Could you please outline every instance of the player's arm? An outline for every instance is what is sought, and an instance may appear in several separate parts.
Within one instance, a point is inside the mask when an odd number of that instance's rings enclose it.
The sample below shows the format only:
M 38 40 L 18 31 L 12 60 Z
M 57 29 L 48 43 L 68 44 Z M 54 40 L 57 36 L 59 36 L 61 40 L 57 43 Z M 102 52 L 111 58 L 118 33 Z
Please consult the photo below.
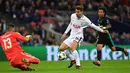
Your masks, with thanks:
M 100 32 L 104 32 L 104 30 L 94 24 L 87 18 L 85 19 L 86 25 L 87 25 Z
M 22 41 L 27 42 L 30 40 L 31 40 L 31 36 L 26 37 L 21 35 L 20 33 L 16 32 L 14 34 L 15 38 Z
M 71 21 L 67 28 L 63 35 L 62 35 L 61 39 L 64 39 L 65 38 L 67 33 L 70 31 L 71 27 Z
M 71 22 L 70 22 L 65 32 L 64 33 L 66 34 L 70 31 L 71 27 Z
M 92 23 L 91 22 L 90 27 L 91 27 L 96 30 L 100 32 L 104 32 L 104 30 Z
M 64 39 L 65 38 L 67 33 L 70 31 L 71 27 L 71 20 L 67 28 L 61 38 L 62 39 Z M 71 17 L 72 19 L 72 14 Z
M 64 33 L 66 34 L 70 31 L 71 27 L 72 20 L 73 16 L 73 15 L 72 13 L 70 20 L 70 22 L 65 32 Z

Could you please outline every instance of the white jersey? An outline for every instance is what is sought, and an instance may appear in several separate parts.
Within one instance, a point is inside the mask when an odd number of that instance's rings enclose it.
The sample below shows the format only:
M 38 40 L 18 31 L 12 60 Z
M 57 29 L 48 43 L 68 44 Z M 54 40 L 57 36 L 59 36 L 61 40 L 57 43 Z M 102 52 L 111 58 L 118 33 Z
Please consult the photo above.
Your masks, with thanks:
M 71 30 L 70 36 L 76 36 L 84 38 L 83 37 L 83 28 L 90 27 L 91 27 L 97 30 L 98 31 L 103 32 L 103 30 L 99 27 L 95 25 L 84 15 L 83 14 L 81 18 L 78 18 L 76 14 L 76 13 L 74 13 L 71 15 L 71 19 L 70 23 L 67 28 L 65 32 L 66 34 Z

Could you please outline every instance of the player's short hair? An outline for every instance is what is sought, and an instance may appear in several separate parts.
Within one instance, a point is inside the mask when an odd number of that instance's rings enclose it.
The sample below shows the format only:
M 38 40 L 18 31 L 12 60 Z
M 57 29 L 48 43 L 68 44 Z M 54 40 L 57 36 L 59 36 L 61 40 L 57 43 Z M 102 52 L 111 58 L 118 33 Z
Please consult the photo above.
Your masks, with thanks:
M 83 5 L 78 5 L 74 8 L 81 11 L 83 11 L 84 8 Z
M 105 14 L 106 16 L 107 11 L 105 7 L 99 7 L 98 10 L 103 10 L 103 11 Z
M 11 24 L 8 25 L 8 27 L 15 27 L 15 25 L 11 23 Z
M 15 25 L 11 23 L 7 25 L 7 30 L 11 29 L 9 28 L 14 28 L 15 26 Z

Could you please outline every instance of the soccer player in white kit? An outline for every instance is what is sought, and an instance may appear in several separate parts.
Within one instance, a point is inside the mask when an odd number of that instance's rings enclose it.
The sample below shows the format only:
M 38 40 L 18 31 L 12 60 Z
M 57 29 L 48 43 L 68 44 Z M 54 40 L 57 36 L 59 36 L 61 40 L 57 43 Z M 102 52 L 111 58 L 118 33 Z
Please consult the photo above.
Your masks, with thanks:
M 60 51 L 64 51 L 68 57 L 69 57 L 71 61 L 69 66 L 68 67 L 68 68 L 72 67 L 76 62 L 76 69 L 81 69 L 80 60 L 78 52 L 77 53 L 76 49 L 83 40 L 84 36 L 83 38 L 83 28 L 90 27 L 94 28 L 96 30 L 104 33 L 106 31 L 104 31 L 99 27 L 95 25 L 84 15 L 83 14 L 83 6 L 79 5 L 77 5 L 75 9 L 75 14 L 74 12 L 71 16 L 71 20 L 70 23 L 67 28 L 63 35 L 62 35 L 61 39 L 64 39 L 65 38 L 67 33 L 71 30 L 70 36 L 65 40 L 64 40 L 60 46 Z M 70 48 L 71 52 L 72 50 L 72 55 L 65 49 Z

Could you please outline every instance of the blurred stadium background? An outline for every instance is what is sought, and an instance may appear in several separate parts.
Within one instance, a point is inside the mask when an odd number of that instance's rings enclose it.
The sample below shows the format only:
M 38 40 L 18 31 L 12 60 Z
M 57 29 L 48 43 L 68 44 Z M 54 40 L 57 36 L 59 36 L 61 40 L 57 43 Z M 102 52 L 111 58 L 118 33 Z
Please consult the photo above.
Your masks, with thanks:
M 129 53 L 130 51 L 130 4 L 130 0 L 0 0 L 0 35 L 2 35 L 6 30 L 6 25 L 11 24 L 9 23 L 16 25 L 16 31 L 21 33 L 21 34 L 25 36 L 29 34 L 33 35 L 33 40 L 27 43 L 22 43 L 24 42 L 19 41 L 19 43 L 26 51 L 39 58 L 43 61 L 40 65 L 36 66 L 40 71 L 36 73 L 43 73 L 44 71 L 48 73 L 52 73 L 54 70 L 54 73 L 68 73 L 73 72 L 71 73 L 75 73 L 78 71 L 74 71 L 75 69 L 70 70 L 63 66 L 67 66 L 68 61 L 58 62 L 54 62 L 52 61 L 57 61 L 57 54 L 60 43 L 64 40 L 60 40 L 60 37 L 62 33 L 64 33 L 65 30 L 68 24 L 69 24 L 70 16 L 74 11 L 74 7 L 78 4 L 82 4 L 84 7 L 84 13 L 93 23 L 97 24 L 97 16 L 96 11 L 98 7 L 103 6 L 107 9 L 107 15 L 106 15 L 112 25 L 112 29 L 110 29 L 111 34 L 115 45 L 117 45 L 128 48 Z M 88 72 L 95 73 L 106 73 L 111 72 L 108 70 L 112 69 L 112 73 L 128 73 L 130 72 L 129 67 L 130 69 L 130 61 L 129 63 L 130 56 L 126 57 L 121 52 L 117 52 L 111 53 L 111 52 L 106 46 L 103 50 L 103 55 L 102 57 L 104 61 L 104 66 L 103 66 L 99 68 L 91 64 L 91 60 L 95 60 L 96 56 L 95 42 L 96 40 L 97 32 L 94 30 L 90 28 L 86 28 L 85 30 L 84 28 L 84 41 L 78 49 L 79 54 L 80 52 L 80 57 L 82 61 L 83 67 L 86 70 L 81 71 L 84 73 Z M 17 73 L 20 71 L 16 71 L 9 66 L 5 56 L 2 50 L 0 48 L 0 63 L 2 67 L 7 68 L 8 66 L 8 69 L 0 69 L 0 73 L 7 73 L 12 70 L 12 73 Z M 60 66 L 62 63 L 63 65 L 62 67 Z M 107 61 L 107 60 L 111 60 L 112 61 Z M 44 67 L 44 66 L 48 66 L 49 67 Z M 42 68 L 43 66 L 43 70 L 42 72 Z M 57 68 L 61 67 L 61 69 Z M 64 69 L 63 72 L 62 69 Z M 85 60 L 90 60 L 88 61 Z M 53 70 L 51 71 L 48 70 Z

